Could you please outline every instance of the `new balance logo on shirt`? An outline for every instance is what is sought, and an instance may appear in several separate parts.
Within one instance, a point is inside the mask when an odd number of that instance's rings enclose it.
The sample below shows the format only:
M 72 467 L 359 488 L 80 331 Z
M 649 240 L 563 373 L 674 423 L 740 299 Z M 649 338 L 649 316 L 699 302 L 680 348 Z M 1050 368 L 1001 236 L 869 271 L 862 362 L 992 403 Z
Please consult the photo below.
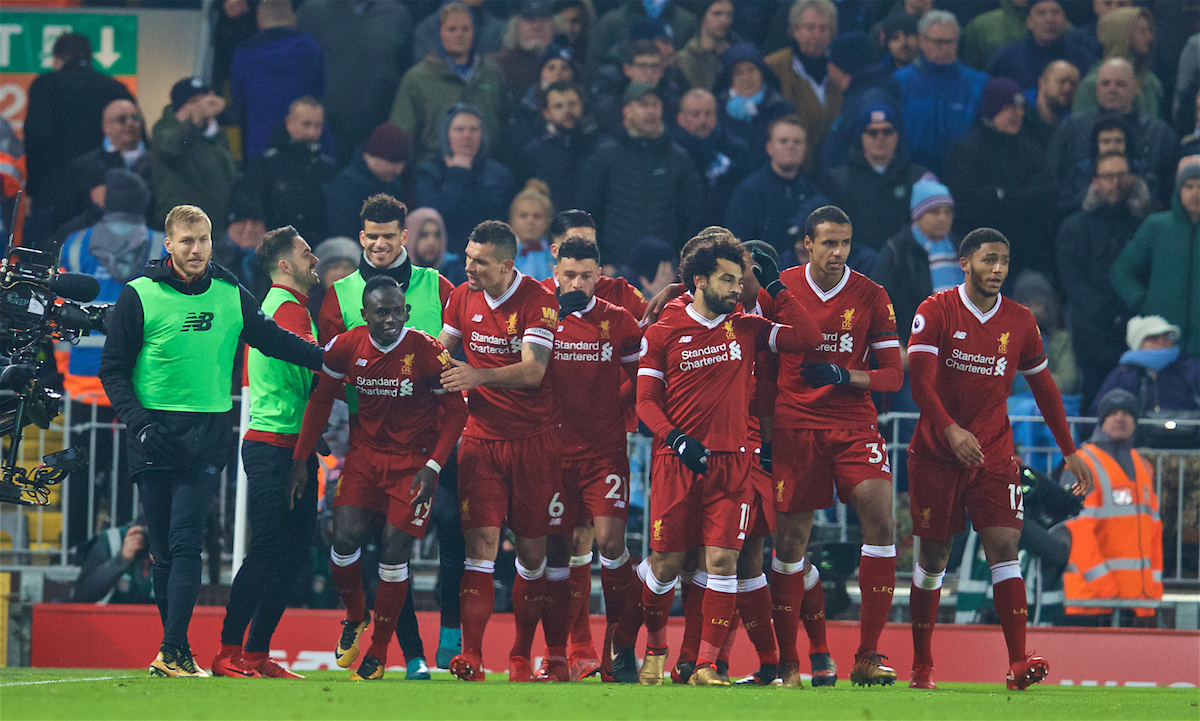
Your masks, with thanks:
M 480 322 L 484 319 L 483 318 L 482 314 L 474 314 L 472 317 L 472 322 Z
M 214 314 L 210 312 L 194 312 L 187 315 L 180 332 L 195 331 L 209 331 L 212 327 L 212 322 L 214 318 Z
M 966 338 L 966 333 L 963 331 L 957 331 L 953 334 L 953 338 L 961 340 Z

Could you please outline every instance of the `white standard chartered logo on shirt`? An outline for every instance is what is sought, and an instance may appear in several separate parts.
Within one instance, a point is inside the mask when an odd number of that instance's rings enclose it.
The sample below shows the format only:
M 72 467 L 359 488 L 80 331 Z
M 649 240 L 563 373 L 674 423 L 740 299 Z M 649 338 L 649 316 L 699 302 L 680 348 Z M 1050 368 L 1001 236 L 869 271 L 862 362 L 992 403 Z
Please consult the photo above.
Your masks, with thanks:
M 356 390 L 359 395 L 372 396 L 412 396 L 413 386 L 411 379 L 406 379 L 402 382 L 397 378 L 368 378 L 358 377 L 355 383 Z
M 608 341 L 602 344 L 598 341 L 563 341 L 556 337 L 554 359 L 560 361 L 591 362 L 610 362 L 613 357 L 613 346 Z
M 967 353 L 958 349 L 953 349 L 950 356 L 946 360 L 946 366 L 956 370 L 982 375 L 999 377 L 1005 375 L 1007 368 L 1007 358 L 1000 356 L 990 356 Z
M 742 361 L 742 350 L 740 345 L 735 339 L 728 342 L 692 350 L 681 350 L 681 361 L 679 365 L 680 370 L 686 371 L 711 366 L 724 361 Z
M 481 333 L 477 331 L 472 331 L 468 345 L 471 350 L 480 353 L 506 355 L 520 352 L 521 346 L 521 338 L 517 336 L 511 338 Z
M 822 337 L 823 343 L 816 348 L 817 351 L 836 353 L 853 353 L 854 347 L 854 339 L 850 333 L 838 333 L 822 333 Z

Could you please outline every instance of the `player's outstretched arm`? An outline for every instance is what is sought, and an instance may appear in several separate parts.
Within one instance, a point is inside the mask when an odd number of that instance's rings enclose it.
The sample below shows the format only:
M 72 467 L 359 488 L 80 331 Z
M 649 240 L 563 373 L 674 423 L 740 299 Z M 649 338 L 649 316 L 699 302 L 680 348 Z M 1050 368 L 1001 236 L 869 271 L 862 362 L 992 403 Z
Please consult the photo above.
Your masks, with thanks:
M 547 368 L 551 351 L 549 347 L 525 341 L 521 348 L 522 359 L 514 364 L 497 368 L 475 368 L 464 362 L 451 359 L 452 367 L 441 375 L 442 388 L 452 392 L 468 391 L 480 386 L 501 389 L 518 389 L 535 388 L 540 384 Z
M 319 438 L 329 418 L 337 392 L 343 381 L 323 371 L 318 377 L 318 382 L 307 404 L 300 432 L 293 454 L 293 459 L 303 462 L 313 453 Z
M 268 356 L 317 371 L 322 367 L 323 350 L 320 346 L 280 327 L 274 319 L 268 317 L 262 312 L 253 296 L 243 287 L 239 286 L 243 327 L 240 340 Z

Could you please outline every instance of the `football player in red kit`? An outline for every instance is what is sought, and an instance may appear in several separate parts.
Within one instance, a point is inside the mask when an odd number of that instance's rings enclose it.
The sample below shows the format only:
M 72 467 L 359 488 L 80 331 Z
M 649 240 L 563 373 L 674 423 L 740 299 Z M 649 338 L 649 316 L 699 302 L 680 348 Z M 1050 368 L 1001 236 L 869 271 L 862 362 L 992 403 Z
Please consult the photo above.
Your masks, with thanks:
M 517 634 L 509 658 L 509 678 L 513 681 L 532 681 L 531 646 L 544 603 L 546 535 L 563 532 L 562 474 L 556 412 L 547 367 L 553 351 L 559 304 L 553 293 L 515 269 L 516 236 L 506 223 L 488 220 L 473 229 L 466 248 L 468 281 L 452 293 L 439 339 L 452 353 L 462 347 L 467 363 L 454 361 L 441 380 L 446 391 L 468 393 L 469 416 L 459 450 L 459 506 L 466 547 L 465 571 L 460 589 L 464 652 L 452 658 L 450 670 L 461 680 L 483 681 L 482 640 L 494 603 L 493 575 L 502 526 L 507 525 L 516 536 L 517 574 L 512 591 Z
M 549 541 L 547 577 L 547 603 L 542 616 L 548 646 L 547 661 L 537 678 L 564 680 L 584 678 L 601 667 L 590 638 L 572 637 L 568 669 L 555 642 L 565 642 L 566 628 L 587 623 L 593 541 L 599 550 L 605 607 L 610 629 L 606 636 L 605 653 L 609 652 L 612 629 L 620 615 L 625 595 L 633 584 L 634 573 L 625 541 L 629 472 L 624 413 L 632 405 L 642 333 L 631 313 L 598 297 L 595 292 L 600 273 L 599 254 L 595 241 L 573 235 L 558 246 L 554 274 L 561 307 L 551 368 L 563 457 L 563 524 L 573 535 L 552 536 Z
M 367 324 L 335 336 L 325 347 L 324 365 L 318 385 L 308 404 L 294 453 L 293 492 L 302 492 L 306 478 L 305 463 L 329 417 L 338 388 L 345 384 L 354 388 L 359 400 L 357 421 L 351 428 L 349 450 L 334 500 L 332 560 L 334 581 L 346 607 L 347 618 L 343 623 L 354 639 L 345 649 L 338 643 L 339 665 L 348 668 L 359 654 L 358 643 L 370 620 L 365 609 L 360 564 L 361 544 L 372 532 L 372 515 L 381 513 L 386 516 L 379 559 L 379 577 L 372 644 L 351 679 L 371 680 L 383 678 L 388 645 L 408 593 L 408 565 L 413 540 L 425 536 L 438 474 L 454 448 L 468 416 L 461 394 L 442 391 L 440 377 L 450 366 L 449 352 L 427 333 L 404 327 L 409 312 L 399 282 L 387 276 L 376 276 L 365 282 L 362 315 Z
M 853 230 L 846 214 L 834 205 L 816 209 L 807 219 L 805 243 L 811 262 L 782 272 L 781 278 L 823 333 L 819 347 L 800 356 L 781 356 L 774 420 L 773 471 L 778 526 L 770 581 L 775 625 L 781 656 L 780 684 L 800 686 L 796 637 L 801 614 L 812 616 L 820 636 L 811 653 L 814 685 L 833 685 L 837 673 L 823 640 L 824 599 L 813 595 L 822 605 L 805 614 L 805 588 L 816 587 L 819 580 L 815 567 L 804 573 L 804 557 L 815 511 L 832 506 L 835 488 L 839 499 L 855 508 L 863 529 L 859 581 L 862 597 L 859 646 L 850 678 L 854 685 L 892 684 L 896 671 L 883 664 L 876 647 L 889 613 L 895 584 L 895 548 L 890 465 L 870 392 L 896 392 L 904 381 L 893 308 L 884 289 L 846 265 Z M 872 370 L 868 361 L 873 354 L 878 368 Z
M 789 353 L 812 349 L 820 338 L 816 327 L 779 281 L 777 268 L 768 256 L 757 255 L 759 279 L 779 305 L 783 325 L 735 310 L 742 290 L 743 250 L 733 238 L 720 238 L 698 247 L 684 262 L 681 274 L 695 298 L 684 312 L 663 319 L 646 331 L 638 377 L 638 413 L 658 442 L 651 483 L 651 553 L 642 594 L 648 651 L 637 681 L 649 685 L 661 684 L 666 658 L 665 627 L 677 578 L 687 549 L 702 546 L 709 579 L 703 602 L 704 627 L 697 661 L 689 685 L 729 685 L 713 668 L 736 606 L 738 552 L 746 538 L 752 505 L 749 475 L 752 455 L 747 452 L 750 378 L 755 350 L 761 347 Z M 613 675 L 621 677 L 636 660 L 624 637 L 621 649 L 614 644 Z
M 569 237 L 580 237 L 597 243 L 595 222 L 590 214 L 583 210 L 569 209 L 557 213 L 550 226 L 550 248 L 552 256 L 556 258 L 559 246 Z M 640 321 L 645 313 L 648 303 L 639 290 L 623 278 L 600 275 L 597 279 L 594 295 L 613 304 L 624 308 Z M 541 282 L 553 291 L 557 286 L 557 279 L 553 275 Z
M 1008 650 L 1007 688 L 1019 691 L 1044 679 L 1050 669 L 1045 659 L 1026 653 L 1026 592 L 1018 561 L 1018 543 L 1023 525 L 1023 499 L 1006 403 L 1015 374 L 1024 375 L 1068 467 L 1077 479 L 1073 492 L 1084 497 L 1093 486 L 1089 469 L 1076 453 L 1060 395 L 1050 373 L 1036 321 L 1030 310 L 999 294 L 1009 268 L 1010 244 L 1003 234 L 993 229 L 979 228 L 964 236 L 959 252 L 965 283 L 927 298 L 917 309 L 908 346 L 912 394 L 921 412 L 909 451 L 908 469 L 914 535 L 920 538 L 910 597 L 914 654 L 911 688 L 934 689 L 931 643 L 942 583 L 954 535 L 965 530 L 968 517 L 979 535 L 991 573 L 994 601 Z

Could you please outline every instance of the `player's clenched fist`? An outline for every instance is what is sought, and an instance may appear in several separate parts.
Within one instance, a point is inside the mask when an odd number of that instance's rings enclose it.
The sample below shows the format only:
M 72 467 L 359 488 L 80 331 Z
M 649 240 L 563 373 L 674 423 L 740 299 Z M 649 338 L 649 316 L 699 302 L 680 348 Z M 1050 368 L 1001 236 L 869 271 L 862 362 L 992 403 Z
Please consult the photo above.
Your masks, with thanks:
M 698 441 L 675 428 L 667 435 L 666 442 L 679 456 L 686 467 L 696 474 L 704 474 L 708 469 L 707 463 L 709 455 L 708 449 Z

